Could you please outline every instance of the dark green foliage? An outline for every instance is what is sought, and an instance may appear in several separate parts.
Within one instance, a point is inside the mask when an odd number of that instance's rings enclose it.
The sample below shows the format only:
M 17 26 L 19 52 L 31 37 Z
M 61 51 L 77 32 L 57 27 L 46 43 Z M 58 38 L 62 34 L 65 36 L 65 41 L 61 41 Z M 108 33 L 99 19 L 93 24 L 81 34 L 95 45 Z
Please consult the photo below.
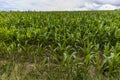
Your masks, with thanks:
M 22 79 L 30 79 L 31 77 L 34 79 L 39 79 L 41 75 L 42 76 L 42 80 L 46 75 L 46 79 L 51 80 L 57 79 L 58 77 L 58 80 L 70 80 L 68 79 L 77 80 L 81 80 L 88 79 L 84 76 L 88 76 L 92 79 L 98 77 L 99 80 L 103 78 L 112 78 L 116 75 L 120 74 L 119 69 L 120 71 L 120 61 L 119 63 L 120 57 L 119 58 L 120 52 L 120 22 L 119 24 L 120 15 L 119 17 L 120 11 L 103 11 L 99 12 L 95 11 L 89 11 L 87 12 L 0 12 L 0 59 L 3 60 L 7 60 L 5 61 L 12 60 L 14 63 L 15 61 L 14 65 L 8 64 L 7 63 L 4 65 L 0 65 L 0 77 L 4 77 L 3 76 L 5 73 L 6 77 L 11 76 L 10 72 L 14 71 L 15 65 L 17 63 L 22 63 L 29 62 L 29 64 L 27 65 L 35 63 L 34 68 L 32 68 L 31 73 L 28 73 L 27 76 L 22 76 L 21 80 Z M 8 69 L 10 65 L 12 68 Z M 8 68 L 7 67 L 6 65 L 8 65 Z M 95 75 L 97 74 L 98 76 Z

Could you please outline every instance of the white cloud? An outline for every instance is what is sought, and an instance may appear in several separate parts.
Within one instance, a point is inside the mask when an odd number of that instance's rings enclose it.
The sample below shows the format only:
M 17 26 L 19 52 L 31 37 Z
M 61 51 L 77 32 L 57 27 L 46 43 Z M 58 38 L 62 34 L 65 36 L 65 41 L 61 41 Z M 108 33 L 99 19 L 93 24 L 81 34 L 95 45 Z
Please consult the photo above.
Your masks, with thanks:
M 81 0 L 80 1 L 76 0 L 36 0 L 32 1 L 32 0 L 31 1 L 27 0 L 18 0 L 20 1 L 15 1 L 12 3 L 16 4 L 12 6 L 10 7 L 14 7 L 16 5 L 17 6 L 16 8 L 20 10 L 23 10 L 23 7 L 26 11 L 26 9 L 35 10 L 73 10 L 74 8 L 78 8 L 82 6 L 84 6 L 85 1 Z
M 101 4 L 107 4 L 116 5 L 120 5 L 120 0 L 92 0 L 95 2 Z
M 85 2 L 84 7 L 88 9 L 86 10 L 94 10 L 100 6 L 99 4 L 93 3 L 86 3 Z
M 106 4 L 101 6 L 97 9 L 100 10 L 113 10 L 118 8 L 118 7 L 108 4 Z
M 30 10 L 45 11 L 52 11 L 50 10 L 54 11 L 52 10 L 56 11 L 69 10 L 71 11 L 72 10 L 110 10 L 120 8 L 120 0 L 0 0 L 0 10 L 19 10 L 23 11 L 26 10 Z

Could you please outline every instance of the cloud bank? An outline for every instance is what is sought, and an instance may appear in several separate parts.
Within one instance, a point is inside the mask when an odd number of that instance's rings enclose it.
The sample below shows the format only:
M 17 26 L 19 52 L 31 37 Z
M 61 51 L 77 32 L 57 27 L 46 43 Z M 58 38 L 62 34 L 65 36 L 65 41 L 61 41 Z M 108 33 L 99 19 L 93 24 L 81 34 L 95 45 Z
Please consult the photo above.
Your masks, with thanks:
M 66 11 L 64 10 L 71 11 L 86 10 L 110 10 L 119 9 L 120 7 L 120 0 L 0 0 L 0 10 L 6 10 L 4 11 L 9 10 L 7 11 L 12 10 L 27 11 L 25 10 L 29 11 L 27 10 L 35 11 L 33 10 L 38 11 Z

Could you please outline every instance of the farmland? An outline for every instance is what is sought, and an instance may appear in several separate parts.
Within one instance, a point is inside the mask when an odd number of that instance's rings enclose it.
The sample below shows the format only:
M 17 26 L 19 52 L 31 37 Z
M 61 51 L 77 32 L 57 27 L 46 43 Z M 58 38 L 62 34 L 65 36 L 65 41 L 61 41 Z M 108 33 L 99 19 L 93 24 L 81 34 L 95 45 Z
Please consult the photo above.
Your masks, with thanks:
M 114 80 L 118 80 L 120 75 L 120 14 L 119 16 L 120 12 L 119 10 L 117 11 L 94 11 L 72 12 L 18 12 L 0 12 L 0 79 L 3 80 L 9 80 L 7 79 L 14 80 L 57 80 L 55 79 L 62 80 Z

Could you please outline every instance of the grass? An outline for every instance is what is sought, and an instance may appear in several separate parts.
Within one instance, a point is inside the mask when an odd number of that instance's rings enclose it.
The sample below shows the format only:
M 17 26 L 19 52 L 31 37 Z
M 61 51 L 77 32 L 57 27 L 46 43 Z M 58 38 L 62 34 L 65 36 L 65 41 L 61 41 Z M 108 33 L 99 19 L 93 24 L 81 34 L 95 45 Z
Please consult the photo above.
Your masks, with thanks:
M 44 80 L 87 80 L 119 80 L 120 72 L 120 25 L 119 21 L 120 17 L 119 18 L 120 11 L 88 11 L 86 12 L 0 12 L 0 79 L 3 80 Z

